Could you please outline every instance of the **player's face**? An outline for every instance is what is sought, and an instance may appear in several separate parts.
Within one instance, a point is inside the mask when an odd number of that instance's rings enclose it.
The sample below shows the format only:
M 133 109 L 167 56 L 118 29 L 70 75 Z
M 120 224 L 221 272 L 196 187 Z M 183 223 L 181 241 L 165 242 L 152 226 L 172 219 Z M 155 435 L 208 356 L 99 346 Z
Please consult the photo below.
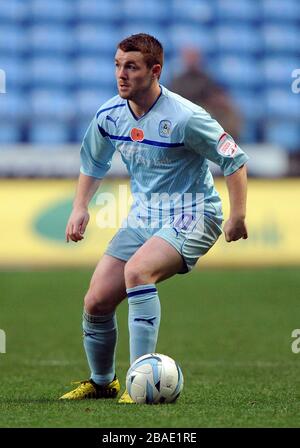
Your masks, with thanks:
M 119 94 L 122 98 L 130 100 L 135 100 L 141 95 L 145 94 L 150 88 L 155 78 L 153 76 L 153 70 L 148 68 L 144 60 L 142 53 L 137 51 L 124 52 L 118 48 L 115 58 L 116 76 Z

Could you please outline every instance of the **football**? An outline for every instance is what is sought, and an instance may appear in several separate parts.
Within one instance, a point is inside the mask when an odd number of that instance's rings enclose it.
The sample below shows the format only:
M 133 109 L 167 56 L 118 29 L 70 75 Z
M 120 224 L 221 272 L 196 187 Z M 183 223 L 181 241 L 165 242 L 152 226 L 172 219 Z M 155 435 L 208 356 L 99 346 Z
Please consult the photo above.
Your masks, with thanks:
M 183 374 L 178 364 L 170 357 L 162 354 L 154 353 L 141 356 L 133 363 L 129 369 L 126 376 L 126 386 L 128 393 L 134 402 L 138 404 L 147 404 L 172 403 L 178 398 L 183 388 Z

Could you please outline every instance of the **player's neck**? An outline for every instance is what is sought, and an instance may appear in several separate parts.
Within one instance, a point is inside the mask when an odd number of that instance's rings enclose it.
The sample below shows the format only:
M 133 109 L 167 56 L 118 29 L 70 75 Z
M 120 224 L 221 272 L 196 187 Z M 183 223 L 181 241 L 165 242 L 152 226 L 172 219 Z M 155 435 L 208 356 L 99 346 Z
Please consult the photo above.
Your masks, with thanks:
M 149 93 L 145 94 L 144 93 L 139 97 L 138 97 L 133 100 L 129 100 L 129 104 L 131 109 L 136 117 L 139 118 L 146 114 L 153 105 L 157 100 L 161 93 L 161 88 L 159 84 L 157 82 L 149 91 Z

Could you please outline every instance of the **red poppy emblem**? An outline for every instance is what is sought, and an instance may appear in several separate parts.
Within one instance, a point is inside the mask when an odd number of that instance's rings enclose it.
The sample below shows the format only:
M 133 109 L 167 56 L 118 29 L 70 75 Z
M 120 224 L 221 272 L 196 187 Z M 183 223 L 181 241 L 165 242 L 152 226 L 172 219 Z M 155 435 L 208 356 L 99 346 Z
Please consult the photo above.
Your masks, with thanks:
M 132 140 L 135 141 L 140 141 L 140 142 L 144 140 L 144 131 L 141 129 L 136 128 L 132 128 L 130 134 Z

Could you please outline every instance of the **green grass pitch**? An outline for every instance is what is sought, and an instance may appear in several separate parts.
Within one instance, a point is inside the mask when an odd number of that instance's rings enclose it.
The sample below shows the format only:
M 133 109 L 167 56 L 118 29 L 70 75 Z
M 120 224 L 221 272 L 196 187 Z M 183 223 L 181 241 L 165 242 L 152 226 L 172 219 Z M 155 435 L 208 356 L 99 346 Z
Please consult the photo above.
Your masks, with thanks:
M 162 310 L 162 321 L 157 351 L 174 357 L 182 368 L 185 381 L 183 392 L 176 404 L 151 406 L 147 405 L 119 405 L 116 400 L 92 400 L 77 402 L 59 402 L 58 397 L 70 389 L 70 381 L 88 379 L 88 371 L 82 346 L 81 323 L 82 299 L 91 275 L 91 270 L 71 270 L 28 272 L 0 272 L 0 326 L 6 333 L 6 354 L 0 354 L 0 427 L 122 427 L 166 428 L 179 427 L 300 427 L 300 355 L 292 352 L 292 331 L 300 326 L 300 281 L 299 268 L 255 270 L 210 270 L 196 271 L 188 275 L 175 277 L 159 285 Z M 117 374 L 124 389 L 128 358 L 127 304 L 123 302 L 118 311 L 119 337 L 117 356 Z

